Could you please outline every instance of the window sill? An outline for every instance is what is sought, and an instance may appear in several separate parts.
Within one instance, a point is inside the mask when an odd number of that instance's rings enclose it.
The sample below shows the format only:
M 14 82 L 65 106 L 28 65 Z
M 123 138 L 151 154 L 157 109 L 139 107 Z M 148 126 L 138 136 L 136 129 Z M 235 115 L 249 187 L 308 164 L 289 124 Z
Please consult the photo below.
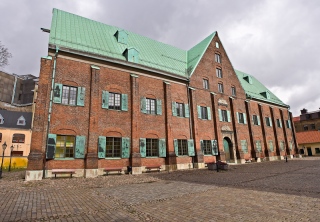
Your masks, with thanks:
M 212 154 L 204 154 L 204 156 L 215 156 Z
M 161 158 L 163 157 L 155 156 L 149 156 L 151 157 L 147 156 L 145 157 L 151 159 L 157 158 Z
M 54 160 L 75 160 L 75 158 L 54 158 Z
M 111 160 L 118 160 L 123 158 L 120 157 L 108 157 L 104 159 Z

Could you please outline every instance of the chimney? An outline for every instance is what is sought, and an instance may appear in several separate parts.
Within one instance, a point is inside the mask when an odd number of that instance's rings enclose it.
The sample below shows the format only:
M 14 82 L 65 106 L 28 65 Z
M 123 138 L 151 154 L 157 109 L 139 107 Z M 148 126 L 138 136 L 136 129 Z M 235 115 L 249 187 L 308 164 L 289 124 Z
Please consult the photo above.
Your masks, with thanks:
M 301 110 L 301 114 L 306 114 L 308 110 L 304 108 Z

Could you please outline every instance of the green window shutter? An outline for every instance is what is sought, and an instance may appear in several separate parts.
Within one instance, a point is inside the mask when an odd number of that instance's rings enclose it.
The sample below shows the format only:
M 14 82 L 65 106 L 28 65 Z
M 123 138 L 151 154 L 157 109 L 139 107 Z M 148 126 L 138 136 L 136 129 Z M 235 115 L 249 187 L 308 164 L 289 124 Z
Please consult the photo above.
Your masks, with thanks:
M 202 153 L 204 154 L 203 140 L 200 140 L 200 145 Z
M 189 139 L 188 142 L 188 155 L 191 156 L 195 156 L 194 144 L 194 140 L 193 139 Z
M 257 118 L 259 127 L 261 125 L 260 118 L 258 115 Z
M 199 119 L 201 119 L 201 107 L 199 106 L 197 106 L 198 116 Z
M 77 106 L 84 106 L 85 98 L 85 87 L 78 87 L 77 98 Z
M 57 135 L 55 134 L 48 134 L 47 147 L 46 155 L 46 159 L 54 159 L 56 146 L 56 139 Z
M 270 126 L 272 126 L 273 125 L 271 117 L 267 117 L 269 118 Z
M 142 113 L 146 113 L 146 99 L 147 98 L 143 97 L 141 99 L 141 111 Z
M 166 140 L 164 139 L 159 139 L 159 147 L 158 145 L 159 149 L 159 157 L 166 157 Z
M 62 95 L 62 84 L 58 83 L 55 83 L 53 91 L 53 102 L 56 103 L 61 103 Z
M 124 111 L 128 111 L 128 95 L 126 94 L 122 94 L 121 97 L 121 110 Z
M 218 109 L 219 119 L 219 121 L 222 121 L 222 113 L 221 109 Z
M 173 116 L 177 116 L 176 103 L 177 102 L 172 102 L 172 114 Z
M 189 104 L 184 104 L 185 112 L 185 117 L 188 118 L 190 117 Z
M 178 156 L 179 152 L 178 151 L 178 140 L 176 139 L 174 139 L 174 148 L 176 156 Z
M 243 113 L 244 124 L 247 124 L 246 113 Z
M 106 137 L 102 136 L 99 136 L 98 143 L 98 158 L 105 158 L 106 154 Z
M 211 108 L 209 107 L 207 107 L 208 120 L 211 120 Z
M 231 111 L 227 111 L 228 122 L 231 122 L 231 118 L 230 115 L 231 117 L 230 112 Z
M 140 138 L 140 153 L 141 157 L 146 157 L 146 138 Z
M 76 136 L 75 158 L 84 159 L 85 155 L 85 151 L 86 143 L 85 145 L 86 139 L 86 137 L 84 136 Z
M 129 158 L 130 156 L 130 138 L 124 137 L 122 139 L 122 158 Z
M 218 155 L 218 151 L 217 140 L 211 140 L 212 150 L 212 155 Z
M 102 91 L 102 108 L 107 109 L 108 109 L 109 99 L 109 92 L 107 91 Z
M 162 115 L 162 102 L 159 98 L 159 100 L 156 100 L 157 109 L 156 113 L 157 112 L 156 114 L 158 115 Z
M 240 113 L 236 112 L 237 118 L 238 123 L 240 123 L 239 118 L 240 120 L 239 115 L 239 114 Z

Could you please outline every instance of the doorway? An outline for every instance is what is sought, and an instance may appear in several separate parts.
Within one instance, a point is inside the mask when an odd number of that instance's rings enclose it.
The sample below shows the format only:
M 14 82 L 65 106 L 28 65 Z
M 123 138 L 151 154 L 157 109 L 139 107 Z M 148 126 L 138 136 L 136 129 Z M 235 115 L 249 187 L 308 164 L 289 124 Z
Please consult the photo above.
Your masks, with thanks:
M 231 138 L 225 137 L 223 140 L 223 144 L 225 155 L 226 162 L 231 162 L 229 161 L 234 160 L 233 148 L 232 143 L 230 139 Z
M 307 150 L 308 156 L 312 156 L 312 151 L 310 147 L 308 147 Z

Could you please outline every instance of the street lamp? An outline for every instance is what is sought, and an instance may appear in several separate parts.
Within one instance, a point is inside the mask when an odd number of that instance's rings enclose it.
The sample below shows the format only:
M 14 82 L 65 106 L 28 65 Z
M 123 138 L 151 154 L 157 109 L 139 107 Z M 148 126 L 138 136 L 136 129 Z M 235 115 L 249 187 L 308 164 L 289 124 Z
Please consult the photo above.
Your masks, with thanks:
M 14 148 L 14 147 L 12 144 L 10 148 L 11 149 L 10 156 L 9 171 L 8 169 L 9 173 L 11 170 L 11 162 L 12 156 L 12 152 Z
M 5 141 L 2 146 L 3 152 L 2 157 L 2 161 L 0 171 L 0 180 L 2 177 L 2 170 L 4 158 L 4 154 L 5 150 L 7 147 L 7 145 Z

